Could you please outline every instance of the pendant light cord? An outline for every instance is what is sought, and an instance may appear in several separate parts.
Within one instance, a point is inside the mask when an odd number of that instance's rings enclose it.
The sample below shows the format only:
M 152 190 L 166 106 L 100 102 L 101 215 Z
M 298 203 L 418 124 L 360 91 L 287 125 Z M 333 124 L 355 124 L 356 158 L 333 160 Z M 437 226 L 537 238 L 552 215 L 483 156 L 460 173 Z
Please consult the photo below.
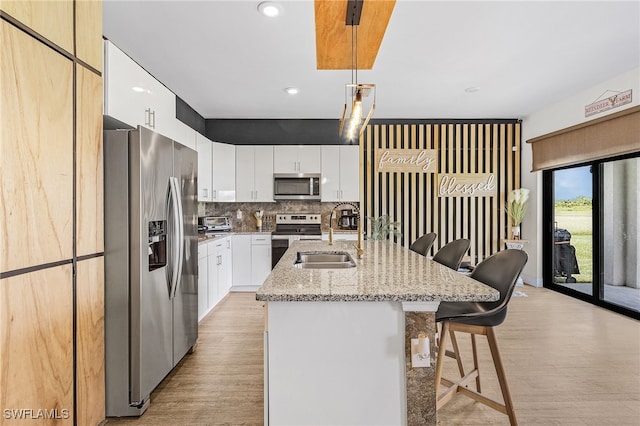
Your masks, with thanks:
M 351 79 L 353 85 L 354 83 L 354 72 L 355 74 L 355 84 L 357 85 L 358 78 L 357 76 L 358 58 L 358 54 L 357 50 L 358 46 L 357 37 L 357 26 L 352 24 L 352 56 L 351 60 L 352 64 L 352 68 L 351 70 L 352 74 Z
M 351 83 L 353 83 L 353 74 L 355 69 L 356 80 L 354 84 L 358 84 L 358 25 L 352 25 L 351 28 Z M 353 48 L 355 44 L 355 49 Z

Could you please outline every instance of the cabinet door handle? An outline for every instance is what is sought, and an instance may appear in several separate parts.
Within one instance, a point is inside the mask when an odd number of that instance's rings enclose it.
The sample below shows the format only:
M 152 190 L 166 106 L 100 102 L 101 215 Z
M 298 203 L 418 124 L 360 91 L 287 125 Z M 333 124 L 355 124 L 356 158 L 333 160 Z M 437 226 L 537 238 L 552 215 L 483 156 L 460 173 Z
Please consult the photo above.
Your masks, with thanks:
M 217 189 L 216 191 L 214 188 L 213 193 L 212 199 L 216 199 L 217 197 Z
M 208 188 L 203 188 L 203 197 L 204 199 L 208 199 Z
M 150 116 L 150 127 L 154 129 L 155 129 L 155 111 L 151 111 L 151 109 L 149 114 Z
M 150 108 L 146 108 L 148 109 L 145 109 L 145 115 L 144 122 L 145 126 L 150 127 L 151 127 L 150 120 L 150 116 L 151 112 Z

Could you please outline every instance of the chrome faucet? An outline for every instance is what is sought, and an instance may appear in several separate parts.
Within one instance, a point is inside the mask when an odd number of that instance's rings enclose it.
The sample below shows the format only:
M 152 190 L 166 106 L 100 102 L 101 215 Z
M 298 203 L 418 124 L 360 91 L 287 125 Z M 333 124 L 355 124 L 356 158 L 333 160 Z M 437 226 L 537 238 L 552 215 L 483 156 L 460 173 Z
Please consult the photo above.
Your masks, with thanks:
M 360 219 L 360 210 L 358 206 L 353 203 L 349 202 L 344 202 L 336 205 L 332 210 L 330 214 L 329 221 L 329 239 L 328 244 L 333 246 L 333 231 L 332 222 L 334 213 L 337 208 L 346 205 L 351 206 L 354 210 L 356 215 L 357 227 L 357 243 L 358 244 L 354 245 L 357 254 L 357 258 L 362 258 L 364 254 L 364 251 L 362 247 L 362 241 Z

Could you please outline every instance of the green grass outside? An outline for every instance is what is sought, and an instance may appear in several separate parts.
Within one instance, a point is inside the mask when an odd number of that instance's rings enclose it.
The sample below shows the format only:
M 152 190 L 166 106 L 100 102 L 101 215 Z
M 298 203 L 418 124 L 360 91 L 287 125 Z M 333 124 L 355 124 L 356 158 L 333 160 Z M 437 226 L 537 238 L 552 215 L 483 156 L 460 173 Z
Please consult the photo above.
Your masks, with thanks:
M 567 229 L 571 234 L 571 244 L 576 248 L 576 256 L 580 273 L 574 276 L 578 283 L 591 283 L 593 267 L 592 262 L 592 254 L 593 250 L 592 243 L 592 211 L 591 206 L 575 206 L 567 207 L 556 205 L 555 212 L 555 218 L 558 228 Z

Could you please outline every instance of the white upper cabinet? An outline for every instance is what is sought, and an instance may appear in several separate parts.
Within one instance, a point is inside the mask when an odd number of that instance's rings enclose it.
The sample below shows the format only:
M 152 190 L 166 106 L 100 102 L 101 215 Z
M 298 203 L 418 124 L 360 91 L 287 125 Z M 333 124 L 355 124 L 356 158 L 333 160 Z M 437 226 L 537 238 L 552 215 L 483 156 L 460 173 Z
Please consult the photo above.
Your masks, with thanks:
M 324 145 L 321 147 L 322 155 L 322 164 L 321 195 L 322 201 L 328 202 L 339 201 L 358 201 L 360 184 L 359 179 L 359 147 L 355 145 L 342 146 L 338 145 Z
M 235 169 L 236 165 L 235 152 L 235 145 L 213 142 L 213 179 L 212 186 L 213 188 L 212 201 L 219 202 L 228 202 L 236 200 Z
M 198 201 L 209 202 L 222 202 L 235 201 L 235 147 L 232 145 L 214 142 L 197 132 L 196 135 L 198 158 Z
M 141 125 L 154 130 L 172 139 L 176 139 L 176 100 L 175 95 L 111 42 L 105 40 L 104 45 L 105 63 L 104 82 L 104 114 L 114 118 L 132 127 Z
M 248 146 L 240 145 L 236 147 L 236 201 L 241 202 L 273 202 L 273 146 Z
M 192 149 L 197 151 L 197 143 L 196 136 L 197 132 L 192 128 L 186 124 L 181 121 L 176 119 L 176 135 L 174 140 Z
M 207 202 L 213 201 L 213 143 L 207 138 L 196 132 L 196 137 L 198 157 L 198 201 Z
M 274 173 L 321 173 L 321 150 L 320 146 L 284 145 L 278 145 L 274 147 Z

